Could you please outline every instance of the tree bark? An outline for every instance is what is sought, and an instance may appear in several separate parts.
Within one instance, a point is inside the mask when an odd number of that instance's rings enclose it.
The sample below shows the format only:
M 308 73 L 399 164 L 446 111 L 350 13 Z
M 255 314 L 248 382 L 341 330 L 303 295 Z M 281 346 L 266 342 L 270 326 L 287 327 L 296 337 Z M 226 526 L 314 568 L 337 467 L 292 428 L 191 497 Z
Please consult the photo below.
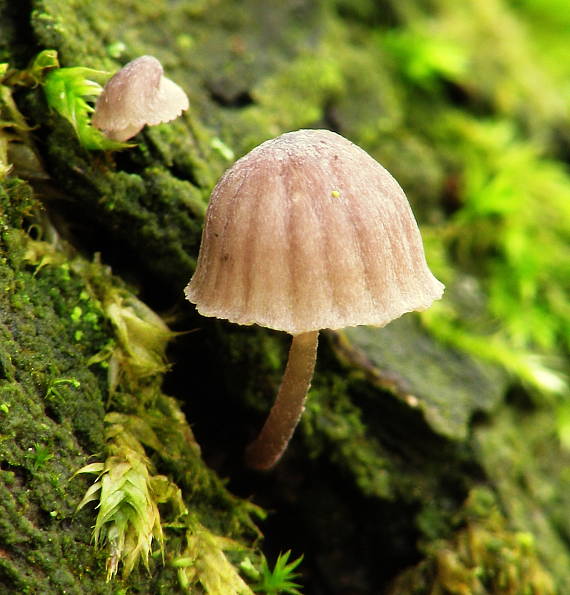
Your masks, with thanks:
M 0 0 L 0 61 L 22 71 L 41 49 L 55 49 L 62 67 L 80 66 L 110 71 L 142 54 L 159 57 L 168 76 L 187 91 L 192 108 L 182 119 L 144 131 L 134 139 L 137 147 L 113 154 L 83 149 L 69 123 L 47 107 L 42 86 L 4 84 L 1 107 L 0 156 L 12 170 L 0 182 L 0 592 L 114 593 L 120 587 L 141 593 L 236 593 L 256 581 L 242 569 L 246 557 L 259 569 L 263 550 L 272 563 L 281 550 L 304 556 L 301 581 L 307 594 L 570 592 L 568 453 L 558 445 L 552 400 L 535 398 L 521 377 L 508 373 L 482 348 L 479 354 L 427 317 L 408 315 L 383 329 L 360 328 L 322 334 L 316 371 L 303 419 L 283 460 L 267 475 L 245 469 L 242 454 L 268 411 L 286 359 L 287 337 L 267 330 L 202 319 L 183 298 L 183 290 L 194 269 L 208 196 L 220 174 L 237 158 L 265 139 L 301 127 L 332 128 L 364 147 L 396 176 L 407 193 L 431 246 L 434 259 L 446 249 L 433 224 L 461 206 L 452 143 L 442 141 L 458 111 L 483 111 L 544 137 L 569 128 L 552 101 L 541 112 L 494 100 L 500 84 L 478 63 L 477 78 L 497 86 L 490 90 L 452 81 L 457 65 L 438 62 L 437 48 L 409 57 L 432 33 L 413 38 L 414 28 L 449 27 L 453 19 L 483 34 L 494 27 L 473 2 L 460 15 L 444 2 L 430 10 L 417 1 L 181 2 L 34 0 L 22 6 Z M 107 582 L 111 549 L 90 539 L 98 512 L 91 503 L 75 511 L 96 478 L 74 473 L 93 462 L 109 462 L 113 456 L 140 467 L 163 521 L 164 551 L 155 532 L 148 573 L 141 561 L 127 577 L 118 561 L 118 575 Z M 459 247 L 452 264 L 457 270 L 445 299 L 466 320 L 479 316 L 490 324 L 482 281 L 489 270 L 464 270 Z M 541 70 L 520 30 L 530 17 L 497 0 L 504 35 L 519 46 L 523 69 Z M 497 60 L 512 77 L 521 67 L 500 54 Z M 480 51 L 475 36 L 463 41 L 469 57 Z M 17 126 L 10 98 L 31 129 Z M 528 104 L 540 101 L 521 83 Z M 272 512 L 268 519 L 251 501 Z

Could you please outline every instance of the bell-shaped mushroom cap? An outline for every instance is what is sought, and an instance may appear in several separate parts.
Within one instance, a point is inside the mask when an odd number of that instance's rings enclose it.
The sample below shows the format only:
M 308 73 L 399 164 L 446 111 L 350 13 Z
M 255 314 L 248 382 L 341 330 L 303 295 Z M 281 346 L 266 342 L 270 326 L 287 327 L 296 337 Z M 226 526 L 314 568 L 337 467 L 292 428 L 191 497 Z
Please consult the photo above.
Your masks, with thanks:
M 359 325 L 383 326 L 406 312 L 426 309 L 442 295 L 444 286 L 431 274 L 426 263 L 421 236 L 405 194 L 391 175 L 366 152 L 341 136 L 326 130 L 299 130 L 263 143 L 235 163 L 222 177 L 213 191 L 208 209 L 196 272 L 186 289 L 186 295 L 202 315 L 218 317 L 240 324 L 256 324 L 294 334 L 325 328 L 335 329 Z
M 107 83 L 97 101 L 92 121 L 93 125 L 113 140 L 125 141 L 138 133 L 146 124 L 153 125 L 173 120 L 189 107 L 188 98 L 182 89 L 171 80 L 163 76 L 163 69 L 159 61 L 151 56 L 142 56 L 130 62 L 114 75 Z

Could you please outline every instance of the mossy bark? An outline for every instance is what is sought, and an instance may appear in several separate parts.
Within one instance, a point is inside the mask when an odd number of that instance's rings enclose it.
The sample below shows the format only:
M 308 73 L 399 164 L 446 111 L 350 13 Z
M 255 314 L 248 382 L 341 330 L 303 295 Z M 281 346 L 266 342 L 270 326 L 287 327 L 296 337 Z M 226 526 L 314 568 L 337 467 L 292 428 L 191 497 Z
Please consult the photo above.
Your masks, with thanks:
M 139 54 L 154 54 L 190 97 L 191 111 L 176 122 L 143 131 L 129 151 L 107 154 L 83 150 L 68 123 L 47 108 L 41 87 L 9 89 L 32 130 L 7 141 L 12 171 L 0 186 L 0 591 L 26 593 L 114 593 L 119 587 L 142 593 L 183 592 L 184 584 L 172 562 L 190 548 L 174 527 L 166 537 L 164 565 L 157 554 L 148 573 L 140 566 L 130 576 L 106 582 L 106 553 L 89 540 L 96 512 L 88 507 L 74 513 L 90 482 L 74 473 L 109 448 L 109 425 L 120 426 L 143 445 L 152 469 L 178 486 L 193 522 L 236 542 L 255 560 L 260 544 L 248 498 L 274 512 L 261 527 L 269 557 L 286 548 L 305 555 L 302 571 L 307 593 L 567 592 L 570 588 L 569 522 L 566 513 L 569 454 L 558 445 L 551 401 L 531 398 L 518 379 L 500 369 L 488 354 L 451 346 L 429 320 L 410 315 L 382 330 L 362 328 L 323 335 L 306 412 L 285 459 L 268 475 L 245 470 L 242 455 L 269 407 L 285 363 L 288 338 L 278 333 L 201 319 L 183 299 L 182 289 L 193 272 L 209 191 L 231 161 L 270 136 L 301 127 L 331 127 L 363 146 L 395 175 L 407 192 L 425 232 L 436 264 L 445 241 L 434 230 L 461 205 L 461 161 L 454 151 L 477 141 L 470 127 L 481 115 L 504 120 L 521 130 L 526 143 L 562 160 L 570 128 L 556 96 L 556 73 L 539 60 L 525 32 L 531 17 L 499 0 L 466 3 L 405 1 L 181 2 L 34 0 L 17 9 L 8 0 L 0 0 L 0 60 L 20 69 L 41 49 L 57 49 L 62 65 L 114 70 Z M 138 335 L 118 324 L 109 305 L 115 298 L 135 317 L 135 287 L 141 300 L 162 314 L 180 334 L 170 342 L 167 370 L 159 356 L 154 369 L 135 363 L 132 349 Z M 487 317 L 484 291 L 473 279 L 492 274 L 483 262 L 466 265 L 459 248 L 448 302 L 468 320 Z M 485 40 L 491 37 L 502 44 L 494 53 Z M 474 79 L 466 75 L 461 60 L 469 60 Z M 440 59 L 443 46 L 453 58 Z M 528 82 L 539 76 L 540 90 Z

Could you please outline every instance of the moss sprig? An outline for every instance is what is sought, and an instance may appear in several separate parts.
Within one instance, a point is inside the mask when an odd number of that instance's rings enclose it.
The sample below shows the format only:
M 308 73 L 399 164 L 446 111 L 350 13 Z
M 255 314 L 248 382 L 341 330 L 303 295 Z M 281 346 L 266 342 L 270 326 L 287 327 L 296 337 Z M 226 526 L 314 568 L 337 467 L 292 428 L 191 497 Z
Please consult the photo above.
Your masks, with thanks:
M 125 430 L 120 424 L 110 423 L 107 428 L 107 456 L 104 462 L 91 463 L 78 470 L 77 474 L 96 474 L 97 478 L 85 494 L 78 506 L 78 511 L 89 503 L 94 501 L 98 503 L 98 512 L 93 532 L 95 546 L 106 546 L 108 551 L 107 566 L 107 581 L 116 575 L 122 561 L 124 576 L 128 576 L 140 559 L 148 570 L 153 543 L 157 543 L 160 553 L 164 552 L 164 539 L 157 502 L 160 495 L 156 493 L 157 481 L 164 482 L 168 479 L 154 475 L 150 461 L 146 456 L 143 448 L 133 435 Z
M 79 66 L 58 68 L 49 72 L 43 83 L 43 88 L 48 106 L 54 110 L 69 122 L 75 131 L 80 142 L 83 147 L 90 150 L 117 150 L 131 147 L 132 145 L 111 140 L 96 128 L 91 125 L 91 115 L 94 110 L 92 104 L 103 89 L 101 82 L 105 82 L 112 74 L 105 72 Z
M 246 551 L 244 547 L 234 540 L 214 534 L 191 516 L 187 520 L 184 541 L 184 547 L 176 558 L 172 560 L 171 566 L 177 569 L 177 573 L 180 586 L 188 593 L 195 593 L 197 588 L 201 588 L 207 595 L 253 595 L 253 591 L 239 574 L 238 570 L 228 559 L 226 555 L 227 551 L 241 552 Z
M 302 562 L 304 556 L 302 555 L 296 559 L 289 562 L 291 551 L 289 550 L 278 557 L 272 570 L 269 565 L 265 557 L 263 557 L 260 577 L 253 587 L 254 591 L 271 595 L 289 594 L 290 595 L 302 595 L 298 589 L 302 586 L 295 581 L 301 576 L 296 570 Z

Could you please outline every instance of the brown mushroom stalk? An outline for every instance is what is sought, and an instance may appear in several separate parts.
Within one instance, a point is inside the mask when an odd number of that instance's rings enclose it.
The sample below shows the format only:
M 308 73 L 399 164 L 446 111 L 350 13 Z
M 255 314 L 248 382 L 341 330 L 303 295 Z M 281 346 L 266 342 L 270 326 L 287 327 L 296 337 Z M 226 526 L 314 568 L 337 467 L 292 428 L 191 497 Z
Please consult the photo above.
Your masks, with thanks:
M 405 194 L 393 177 L 366 152 L 338 134 L 325 130 L 298 130 L 265 142 L 236 162 L 221 178 L 211 194 L 196 271 L 186 289 L 186 296 L 202 315 L 220 318 L 242 325 L 255 324 L 294 335 L 289 360 L 276 402 L 260 435 L 248 449 L 247 460 L 254 468 L 267 469 L 276 463 L 285 449 L 301 416 L 314 367 L 319 329 L 337 329 L 360 325 L 383 326 L 407 312 L 424 310 L 442 296 L 444 287 L 432 274 L 427 265 L 420 233 Z
M 249 466 L 255 469 L 264 470 L 271 468 L 281 457 L 285 451 L 304 410 L 306 399 L 315 368 L 319 331 L 312 331 L 293 336 L 285 372 L 276 399 L 268 417 L 259 435 L 248 447 L 246 453 L 246 461 Z

